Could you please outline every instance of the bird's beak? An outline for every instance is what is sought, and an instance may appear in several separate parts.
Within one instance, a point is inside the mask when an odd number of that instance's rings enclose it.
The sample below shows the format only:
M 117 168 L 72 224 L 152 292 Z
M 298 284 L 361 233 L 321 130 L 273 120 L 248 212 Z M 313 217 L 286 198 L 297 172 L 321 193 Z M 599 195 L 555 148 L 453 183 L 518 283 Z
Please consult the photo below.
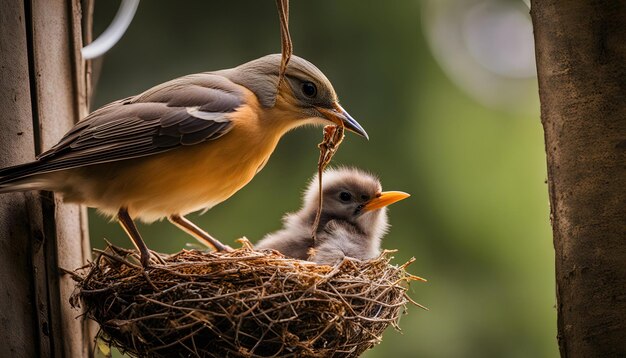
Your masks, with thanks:
M 327 119 L 339 125 L 343 125 L 349 130 L 367 139 L 369 139 L 368 135 L 359 123 L 353 118 L 336 102 L 335 108 L 330 110 L 325 108 L 317 107 L 318 111 L 322 113 Z
M 374 210 L 379 209 L 392 204 L 401 200 L 408 198 L 410 194 L 404 192 L 396 191 L 386 191 L 388 192 L 383 192 L 378 195 L 366 203 L 362 210 L 365 212 Z

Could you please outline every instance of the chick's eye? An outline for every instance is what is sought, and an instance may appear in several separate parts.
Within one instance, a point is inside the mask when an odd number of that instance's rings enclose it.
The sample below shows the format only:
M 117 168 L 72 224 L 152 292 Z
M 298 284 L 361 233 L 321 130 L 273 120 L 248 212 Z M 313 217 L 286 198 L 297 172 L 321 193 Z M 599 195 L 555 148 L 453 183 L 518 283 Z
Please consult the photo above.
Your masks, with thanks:
M 346 192 L 341 192 L 339 196 L 341 200 L 345 202 L 350 201 L 352 197 L 350 193 Z
M 302 91 L 304 95 L 310 98 L 312 98 L 316 96 L 317 92 L 317 87 L 311 82 L 303 82 L 302 85 Z

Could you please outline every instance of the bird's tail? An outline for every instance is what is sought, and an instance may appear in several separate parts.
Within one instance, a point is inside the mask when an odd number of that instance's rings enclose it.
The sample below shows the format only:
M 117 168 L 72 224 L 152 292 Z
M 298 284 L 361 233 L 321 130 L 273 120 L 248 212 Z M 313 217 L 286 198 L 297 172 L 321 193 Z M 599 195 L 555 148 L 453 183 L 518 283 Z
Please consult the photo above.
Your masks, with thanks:
M 0 169 L 0 193 L 4 193 L 17 191 L 40 190 L 46 188 L 47 181 L 35 174 L 40 174 L 39 165 L 40 163 L 35 161 L 28 163 L 5 168 Z

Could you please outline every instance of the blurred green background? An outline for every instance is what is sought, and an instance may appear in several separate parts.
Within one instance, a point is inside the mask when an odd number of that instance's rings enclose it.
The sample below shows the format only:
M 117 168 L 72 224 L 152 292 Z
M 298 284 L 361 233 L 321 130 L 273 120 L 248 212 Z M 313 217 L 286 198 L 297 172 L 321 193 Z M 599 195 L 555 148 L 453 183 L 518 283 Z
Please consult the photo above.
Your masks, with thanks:
M 430 281 L 412 285 L 411 296 L 431 310 L 424 311 L 412 306 L 400 322 L 402 333 L 388 329 L 382 343 L 366 353 L 364 357 L 557 357 L 553 254 L 549 220 L 544 149 L 539 114 L 530 23 L 523 1 L 469 0 L 396 1 L 320 0 L 316 1 L 292 1 L 290 20 L 295 53 L 315 63 L 332 81 L 344 107 L 368 130 L 370 142 L 349 133 L 333 163 L 358 166 L 379 174 L 385 189 L 408 191 L 413 197 L 390 208 L 391 231 L 384 240 L 384 248 L 398 248 L 395 263 L 403 263 L 414 255 L 417 259 L 409 271 Z M 93 103 L 94 108 L 181 75 L 231 67 L 266 54 L 281 51 L 275 1 L 243 0 L 219 1 L 150 1 L 141 2 L 134 21 L 121 41 L 105 56 Z M 254 242 L 280 226 L 283 213 L 299 209 L 301 192 L 316 168 L 321 129 L 304 128 L 285 135 L 265 169 L 235 196 L 201 216 L 194 214 L 190 218 L 216 237 L 232 245 L 237 237 L 245 236 Z M 165 221 L 139 227 L 150 248 L 163 252 L 176 252 L 194 240 Z M 89 219 L 93 247 L 103 247 L 105 238 L 120 246 L 132 246 L 118 225 L 92 211 Z M 95 10 L 95 36 L 103 31 L 114 16 L 119 2 L 98 1 Z

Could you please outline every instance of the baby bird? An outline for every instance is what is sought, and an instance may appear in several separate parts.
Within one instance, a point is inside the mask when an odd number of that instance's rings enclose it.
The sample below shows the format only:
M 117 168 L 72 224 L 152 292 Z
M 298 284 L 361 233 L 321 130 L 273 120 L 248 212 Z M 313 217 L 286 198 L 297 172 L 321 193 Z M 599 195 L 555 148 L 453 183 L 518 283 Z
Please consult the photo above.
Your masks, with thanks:
M 380 254 L 381 240 L 388 228 L 386 206 L 409 197 L 407 193 L 394 191 L 382 192 L 380 181 L 372 175 L 355 168 L 326 169 L 323 176 L 323 206 L 319 225 L 316 234 L 315 243 L 312 237 L 312 228 L 317 212 L 318 186 L 317 175 L 311 180 L 305 194 L 302 208 L 296 213 L 287 214 L 283 220 L 284 228 L 276 232 L 268 234 L 256 245 L 256 249 L 274 249 L 289 257 L 331 265 L 340 261 L 347 257 L 363 260 L 375 258 Z

